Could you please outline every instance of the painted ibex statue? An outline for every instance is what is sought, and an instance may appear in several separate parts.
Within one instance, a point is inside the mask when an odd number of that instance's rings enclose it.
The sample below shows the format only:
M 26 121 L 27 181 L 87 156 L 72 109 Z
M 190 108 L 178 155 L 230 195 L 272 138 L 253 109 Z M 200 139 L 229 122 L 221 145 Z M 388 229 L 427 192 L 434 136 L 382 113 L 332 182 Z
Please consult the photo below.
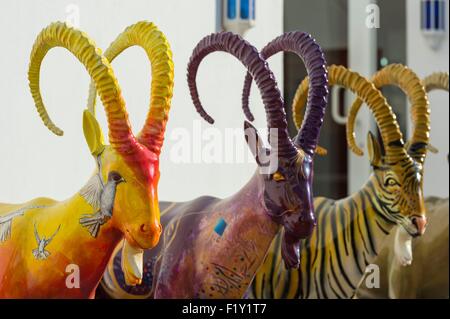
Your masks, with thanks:
M 424 236 L 413 238 L 400 227 L 388 236 L 387 243 L 374 262 L 383 270 L 380 274 L 380 289 L 369 289 L 363 285 L 359 286 L 355 297 L 362 298 L 449 298 L 449 198 L 426 197 L 425 201 L 428 223 L 427 230 Z M 423 84 L 427 92 L 438 89 L 449 91 L 449 74 L 442 72 L 436 72 L 425 78 Z
M 110 146 L 104 144 L 99 124 L 89 111 L 85 111 L 83 117 L 83 130 L 88 146 L 97 166 L 93 175 L 84 187 L 69 199 L 59 202 L 49 198 L 38 198 L 23 204 L 0 204 L 0 297 L 13 298 L 55 297 L 62 298 L 83 298 L 92 297 L 115 247 L 125 238 L 129 246 L 138 251 L 154 247 L 158 243 L 161 230 L 157 191 L 159 176 L 159 158 L 172 95 L 173 79 L 173 65 L 169 46 L 163 34 L 152 24 L 143 23 L 146 27 L 141 29 L 139 36 L 152 38 L 151 46 L 158 54 L 153 67 L 160 76 L 158 87 L 154 90 L 159 97 L 158 102 L 151 105 L 144 127 L 136 137 L 132 132 L 125 105 L 118 82 L 108 61 L 86 34 L 62 23 L 53 23 L 44 29 L 38 36 L 32 50 L 28 76 L 32 95 L 38 111 L 46 126 L 57 135 L 64 133 L 49 119 L 41 97 L 39 82 L 41 62 L 52 47 L 65 47 L 84 65 L 96 86 L 104 106 L 108 121 Z M 72 264 L 79 268 L 80 280 L 79 288 L 66 286 L 67 266 Z
M 309 34 L 295 32 L 278 37 L 277 43 L 295 52 L 302 58 L 313 81 L 310 87 L 305 122 L 297 137 L 291 140 L 288 134 L 284 103 L 274 77 L 266 62 L 254 47 L 237 35 L 226 33 L 213 34 L 202 39 L 193 52 L 188 67 L 188 80 L 190 92 L 196 108 L 203 118 L 213 124 L 212 119 L 203 109 L 199 99 L 195 79 L 199 65 L 203 58 L 215 51 L 224 51 L 233 55 L 247 67 L 260 89 L 267 116 L 268 129 L 276 129 L 278 134 L 269 136 L 270 148 L 266 148 L 256 129 L 248 121 L 244 124 L 250 149 L 260 167 L 248 183 L 234 195 L 225 199 L 202 197 L 186 203 L 159 203 L 163 211 L 161 220 L 165 230 L 162 239 L 156 248 L 145 252 L 144 284 L 128 288 L 120 264 L 120 251 L 116 256 L 106 272 L 101 285 L 109 297 L 131 298 L 241 298 L 250 284 L 255 273 L 261 264 L 273 239 L 282 228 L 281 253 L 288 267 L 299 267 L 299 240 L 310 235 L 315 224 L 312 196 L 313 158 L 318 139 L 328 95 L 326 66 L 322 51 Z M 275 156 L 278 160 L 273 170 L 265 171 L 261 169 L 267 154 Z
M 358 148 L 355 140 L 354 129 L 357 115 L 362 103 L 357 99 L 350 108 L 347 124 L 347 138 L 352 149 L 357 155 L 362 155 L 362 151 Z M 401 259 L 400 262 L 405 265 L 410 264 L 412 260 L 411 242 L 412 237 L 399 228 L 396 238 L 399 239 L 403 239 L 403 243 L 397 242 L 396 246 L 398 252 L 397 257 Z M 437 89 L 448 90 L 448 74 L 439 72 L 426 77 L 422 82 L 422 84 L 426 92 Z M 402 78 L 403 86 L 407 86 L 410 88 L 405 92 L 408 94 L 411 104 L 422 94 L 422 90 L 413 90 L 414 83 L 410 81 L 410 78 L 403 73 L 403 65 L 395 64 L 388 67 L 398 74 L 398 78 Z M 379 72 L 374 75 L 373 80 L 375 86 L 379 88 L 383 86 L 391 84 L 389 77 Z M 425 135 L 429 136 L 430 132 L 429 123 L 423 122 L 421 125 L 416 127 L 413 134 L 418 135 Z M 413 105 L 411 112 L 411 117 L 414 124 L 418 121 L 417 108 Z M 427 145 L 428 150 L 434 153 L 439 152 L 436 148 L 430 144 Z M 398 249 L 401 246 L 406 249 Z
M 321 197 L 315 198 L 317 226 L 311 237 L 302 241 L 300 270 L 286 270 L 281 263 L 278 252 L 279 238 L 274 241 L 265 262 L 258 272 L 249 291 L 249 297 L 264 298 L 351 298 L 364 274 L 366 266 L 374 260 L 382 247 L 389 231 L 396 225 L 401 225 L 413 236 L 422 235 L 426 222 L 422 191 L 422 162 L 428 139 L 428 133 L 412 140 L 409 150 L 404 145 L 401 133 L 392 110 L 379 90 L 374 87 L 373 83 L 341 66 L 329 66 L 329 85 L 340 85 L 352 91 L 370 107 L 380 130 L 385 152 L 383 156 L 380 146 L 371 133 L 368 137 L 369 158 L 373 168 L 373 173 L 366 184 L 357 192 L 342 200 L 334 200 Z M 393 72 L 393 66 L 389 66 L 379 72 L 379 76 L 386 76 L 390 84 L 396 84 L 408 93 L 414 91 L 413 107 L 417 115 L 417 121 L 428 123 L 429 112 L 426 94 L 417 76 L 409 69 L 402 67 L 402 73 Z M 293 106 L 294 119 L 297 127 L 301 126 L 303 115 L 302 110 L 305 102 L 308 78 L 300 84 L 295 96 Z M 279 51 L 271 49 L 270 44 L 261 51 L 263 56 L 268 57 Z M 420 125 L 426 129 L 430 130 L 428 125 Z M 248 92 L 248 88 L 244 88 L 244 92 Z M 248 107 L 248 103 L 244 103 L 244 107 Z M 243 96 L 245 101 L 249 96 Z M 405 76 L 408 81 L 404 82 Z

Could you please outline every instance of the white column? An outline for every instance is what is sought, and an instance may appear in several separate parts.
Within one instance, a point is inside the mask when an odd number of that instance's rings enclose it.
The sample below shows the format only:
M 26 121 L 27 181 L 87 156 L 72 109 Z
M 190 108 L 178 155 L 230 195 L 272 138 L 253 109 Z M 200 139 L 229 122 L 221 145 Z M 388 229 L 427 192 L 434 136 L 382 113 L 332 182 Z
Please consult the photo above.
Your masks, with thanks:
M 449 164 L 447 158 L 449 151 L 449 93 L 442 91 L 432 91 L 428 97 L 430 102 L 431 112 L 431 125 L 430 140 L 431 144 L 439 149 L 439 154 L 428 153 L 425 164 L 424 187 L 425 196 L 431 196 L 449 197 Z M 420 0 L 407 0 L 406 5 L 407 39 L 407 65 L 422 78 L 436 71 L 449 72 L 449 33 L 448 29 L 449 25 L 449 1 L 446 1 L 445 21 L 446 31 L 445 36 L 441 39 L 442 44 L 434 51 L 420 30 Z M 411 126 L 410 118 L 408 115 L 409 126 Z
M 377 29 L 371 22 L 370 16 L 378 14 L 378 10 L 372 11 L 371 5 L 376 4 L 376 1 L 366 0 L 348 0 L 348 66 L 362 75 L 370 78 L 376 72 L 377 58 Z M 356 156 L 349 149 L 348 166 L 348 193 L 350 194 L 356 191 L 366 182 L 371 170 L 367 156 L 361 157 Z M 367 107 L 364 106 L 359 113 L 355 127 L 358 145 L 367 153 L 366 144 L 367 131 L 369 127 L 375 133 L 374 127 L 371 115 Z M 346 103 L 350 104 L 354 99 L 352 93 L 346 94 Z

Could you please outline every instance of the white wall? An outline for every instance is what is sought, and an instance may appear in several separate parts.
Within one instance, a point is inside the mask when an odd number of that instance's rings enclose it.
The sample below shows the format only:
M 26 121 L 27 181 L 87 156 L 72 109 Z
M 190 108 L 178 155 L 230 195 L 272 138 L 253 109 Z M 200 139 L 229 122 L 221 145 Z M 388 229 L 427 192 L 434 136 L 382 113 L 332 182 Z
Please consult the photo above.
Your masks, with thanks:
M 448 93 L 441 91 L 430 92 L 429 98 L 431 107 L 431 143 L 438 148 L 440 152 L 436 155 L 431 153 L 427 156 L 425 168 L 424 186 L 425 196 L 431 195 L 449 197 L 449 166 L 447 160 L 447 155 L 449 151 L 449 98 Z M 430 74 L 436 71 L 449 71 L 449 35 L 448 31 L 449 23 L 449 2 L 446 0 L 446 26 L 447 30 L 445 38 L 439 50 L 433 51 L 428 45 L 420 30 L 420 0 L 407 0 L 407 56 L 408 64 L 421 78 Z
M 366 8 L 375 1 L 371 0 L 348 0 L 348 55 L 348 67 L 366 77 L 369 77 L 376 72 L 377 28 L 368 28 L 366 24 L 367 15 Z M 366 183 L 371 171 L 370 163 L 367 159 L 367 155 L 363 157 L 357 156 L 349 148 L 348 153 L 348 185 L 347 189 L 349 194 L 356 192 Z M 375 132 L 375 125 L 371 113 L 367 107 L 363 107 L 360 111 L 355 124 L 355 132 L 357 139 L 358 146 L 367 154 L 366 145 L 367 131 L 368 127 L 370 131 Z M 346 101 L 353 101 L 355 95 L 348 90 L 346 93 Z
M 66 6 L 72 2 L 80 7 L 80 28 L 91 36 L 101 48 L 105 49 L 114 38 L 127 26 L 143 19 L 155 22 L 168 38 L 173 50 L 176 76 L 173 103 L 161 163 L 160 199 L 165 200 L 186 200 L 206 194 L 224 197 L 238 190 L 252 175 L 256 167 L 254 163 L 238 164 L 175 164 L 169 159 L 170 148 L 177 143 L 172 137 L 174 129 L 185 127 L 192 131 L 193 121 L 200 119 L 191 102 L 185 79 L 187 62 L 194 47 L 202 37 L 215 31 L 215 0 L 186 1 L 182 0 L 94 0 L 42 0 L 38 1 L 18 0 L 1 0 L 0 5 L 0 36 L 1 40 L 0 61 L 1 78 L 0 82 L 1 102 L 0 131 L 0 148 L 2 152 L 0 170 L 0 202 L 20 202 L 39 196 L 47 196 L 59 199 L 67 198 L 79 190 L 91 174 L 94 166 L 83 137 L 81 125 L 82 111 L 86 105 L 89 77 L 81 64 L 68 52 L 59 48 L 52 50 L 43 62 L 41 76 L 41 86 L 45 103 L 52 118 L 66 132 L 62 138 L 52 135 L 42 123 L 34 108 L 27 81 L 27 70 L 31 48 L 39 31 L 53 21 L 66 19 Z M 198 82 L 202 100 L 206 108 L 216 120 L 216 125 L 223 133 L 225 128 L 241 128 L 243 123 L 240 100 L 242 82 L 245 72 L 243 66 L 232 57 L 222 53 L 216 53 L 206 59 L 199 71 Z M 124 94 L 134 129 L 139 130 L 145 119 L 149 97 L 149 63 L 141 48 L 132 48 L 112 64 Z M 259 48 L 283 31 L 282 14 L 283 0 L 257 2 L 257 26 L 248 32 L 246 38 Z M 265 127 L 265 115 L 258 91 L 253 88 L 252 107 L 257 119 L 255 123 L 257 127 Z M 270 65 L 280 82 L 282 78 L 282 56 L 270 59 Z M 101 111 L 99 117 L 106 134 L 105 116 Z M 207 128 L 208 124 L 202 121 L 202 127 Z

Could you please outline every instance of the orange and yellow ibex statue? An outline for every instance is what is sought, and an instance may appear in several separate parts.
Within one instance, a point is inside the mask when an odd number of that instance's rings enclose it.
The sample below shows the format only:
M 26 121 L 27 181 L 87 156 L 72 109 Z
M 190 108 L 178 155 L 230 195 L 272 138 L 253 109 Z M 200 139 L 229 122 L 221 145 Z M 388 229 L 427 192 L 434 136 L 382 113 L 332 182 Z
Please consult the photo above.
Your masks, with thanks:
M 47 52 L 54 47 L 63 47 L 73 54 L 86 68 L 94 83 L 105 109 L 108 123 L 110 145 L 105 145 L 99 124 L 90 110 L 85 110 L 83 116 L 83 130 L 90 151 L 97 165 L 97 169 L 83 188 L 69 199 L 59 202 L 49 198 L 38 198 L 22 204 L 0 204 L 0 298 L 45 298 L 49 297 L 82 298 L 92 297 L 114 249 L 122 239 L 126 239 L 130 259 L 134 259 L 136 268 L 133 273 L 139 274 L 139 260 L 142 250 L 154 247 L 158 243 L 161 231 L 157 191 L 159 176 L 159 159 L 173 91 L 173 66 L 171 50 L 165 37 L 153 23 L 140 22 L 127 28 L 116 40 L 127 42 L 126 47 L 145 44 L 145 49 L 152 63 L 152 83 L 150 108 L 144 125 L 138 136 L 133 134 L 119 84 L 107 59 L 86 34 L 63 23 L 53 23 L 40 32 L 32 49 L 28 75 L 31 92 L 39 114 L 47 127 L 55 134 L 62 135 L 62 131 L 50 120 L 43 103 L 39 87 L 40 67 Z M 67 271 L 78 271 L 79 283 L 69 280 Z M 137 274 L 136 278 L 129 278 L 132 283 L 138 283 L 140 279 Z

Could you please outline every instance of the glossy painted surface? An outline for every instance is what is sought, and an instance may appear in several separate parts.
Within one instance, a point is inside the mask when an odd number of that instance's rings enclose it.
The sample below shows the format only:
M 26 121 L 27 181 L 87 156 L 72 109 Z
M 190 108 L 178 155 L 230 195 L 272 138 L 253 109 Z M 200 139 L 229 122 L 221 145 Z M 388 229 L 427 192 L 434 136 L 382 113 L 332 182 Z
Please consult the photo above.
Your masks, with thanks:
M 94 296 L 95 289 L 114 247 L 122 237 L 121 233 L 110 223 L 102 227 L 100 236 L 96 239 L 80 226 L 79 218 L 82 213 L 92 212 L 92 208 L 78 194 L 66 201 L 58 203 L 49 199 L 37 199 L 25 205 L 36 204 L 48 206 L 44 209 L 36 209 L 27 211 L 24 216 L 15 218 L 13 222 L 11 238 L 0 245 L 0 298 L 88 298 Z M 36 225 L 40 236 L 51 236 L 57 228 L 61 227 L 59 231 L 45 249 L 51 254 L 44 260 L 37 260 L 31 252 L 38 247 L 34 234 L 34 225 Z M 66 272 L 66 268 L 71 264 L 78 265 L 80 272 L 81 285 L 79 289 L 69 289 L 66 284 L 66 280 L 70 272 Z M 9 211 L 20 208 L 2 204 L 0 216 Z
M 0 243 L 0 297 L 7 298 L 84 298 L 93 297 L 95 289 L 115 247 L 124 236 L 133 245 L 143 248 L 150 248 L 157 244 L 160 232 L 158 203 L 154 206 L 150 192 L 155 186 L 147 184 L 152 176 L 156 185 L 157 180 L 154 176 L 137 174 L 135 168 L 130 166 L 113 150 L 107 146 L 101 156 L 102 164 L 102 174 L 105 180 L 109 171 L 118 171 L 127 182 L 118 185 L 112 217 L 107 223 L 101 226 L 99 234 L 95 239 L 80 223 L 80 219 L 83 215 L 96 213 L 93 208 L 79 193 L 64 202 L 57 202 L 50 199 L 40 198 L 21 205 L 0 204 L 0 218 L 23 207 L 43 207 L 25 210 L 24 214 L 12 218 L 11 237 Z M 60 227 L 50 242 L 45 248 L 50 254 L 45 260 L 37 260 L 32 251 L 39 247 L 34 234 L 35 224 L 40 238 L 49 238 Z M 66 267 L 72 264 L 78 266 L 80 273 L 80 289 L 71 289 L 67 287 L 66 280 L 70 272 L 66 272 Z
M 321 49 L 310 36 L 303 33 L 289 33 L 283 41 L 292 40 L 287 46 L 297 45 L 299 51 L 307 47 L 312 49 L 306 53 L 298 52 L 305 58 L 308 70 L 314 68 L 314 95 L 308 105 L 307 125 L 299 138 L 294 141 L 288 135 L 284 103 L 273 74 L 265 61 L 254 47 L 237 35 L 225 32 L 205 36 L 194 49 L 188 65 L 188 84 L 193 102 L 199 114 L 211 124 L 215 121 L 208 115 L 201 104 L 196 83 L 196 75 L 201 61 L 210 53 L 220 51 L 230 53 L 244 64 L 260 89 L 266 112 L 268 128 L 276 131 L 276 136 L 271 135 L 269 139 L 270 148 L 265 147 L 262 138 L 249 122 L 244 122 L 245 137 L 259 167 L 254 176 L 245 187 L 228 199 L 199 198 L 191 202 L 177 205 L 164 214 L 163 222 L 166 226 L 159 252 L 153 251 L 150 257 L 145 255 L 146 265 L 153 265 L 152 258 L 156 260 L 155 266 L 150 268 L 153 290 L 149 292 L 148 288 L 127 291 L 121 279 L 128 276 L 127 271 L 121 275 L 114 266 L 108 268 L 103 287 L 110 296 L 143 297 L 168 298 L 239 298 L 243 296 L 280 226 L 283 230 L 282 254 L 287 267 L 299 267 L 299 240 L 308 237 L 315 226 L 314 209 L 312 201 L 313 155 L 323 117 L 328 92 L 325 62 Z M 264 168 L 264 155 L 272 154 L 272 169 Z M 307 131 L 311 124 L 315 128 Z
M 367 143 L 370 163 L 373 168 L 373 173 L 367 183 L 357 192 L 346 198 L 339 200 L 316 198 L 315 202 L 318 225 L 312 236 L 302 242 L 301 271 L 284 269 L 281 265 L 279 253 L 280 239 L 276 239 L 263 265 L 258 272 L 250 292 L 250 297 L 263 298 L 351 298 L 364 274 L 366 266 L 374 262 L 384 245 L 393 226 L 400 225 L 409 235 L 415 237 L 423 234 L 425 229 L 425 210 L 422 192 L 422 173 L 421 156 L 388 156 L 382 153 L 381 145 L 373 135 L 369 133 Z M 398 125 L 389 105 L 373 84 L 356 73 L 341 67 L 331 66 L 329 71 L 331 84 L 339 84 L 351 90 L 367 103 L 376 118 L 384 143 L 398 148 L 395 152 L 407 154 L 407 145 L 401 150 L 399 144 L 386 142 L 396 134 L 387 130 Z M 429 108 L 425 93 L 416 75 L 402 66 L 401 70 L 409 75 L 407 84 L 401 82 L 405 79 L 394 80 L 392 84 L 397 84 L 413 95 L 416 102 L 421 105 L 412 113 L 426 118 L 429 113 Z M 294 101 L 293 112 L 297 127 L 300 127 L 302 116 L 301 111 L 306 95 L 307 79 L 299 87 Z M 421 135 L 428 135 L 429 125 L 423 125 Z M 405 89 L 415 84 L 416 90 Z M 397 130 L 401 140 L 401 131 Z
M 262 146 L 262 139 L 254 127 L 248 122 L 243 122 L 247 141 L 260 168 L 264 166 L 261 160 L 264 154 L 269 154 L 276 159 L 276 164 L 270 163 L 273 171 L 262 173 L 266 182 L 262 187 L 264 204 L 272 220 L 284 227 L 283 257 L 287 267 L 292 268 L 298 267 L 299 261 L 299 240 L 308 237 L 315 226 L 314 211 L 312 195 L 313 157 L 323 119 L 328 94 L 326 62 L 320 47 L 310 35 L 306 33 L 296 31 L 283 34 L 272 42 L 275 46 L 275 50 L 286 49 L 296 53 L 304 60 L 305 65 L 313 80 L 309 86 L 310 90 L 307 100 L 307 109 L 305 122 L 294 141 L 289 137 L 284 102 L 275 80 L 274 76 L 263 57 L 252 45 L 237 35 L 227 32 L 222 32 L 210 35 L 201 40 L 195 48 L 188 65 L 188 84 L 193 102 L 198 113 L 208 122 L 212 124 L 214 120 L 204 109 L 200 100 L 196 83 L 196 76 L 200 63 L 208 54 L 218 51 L 228 52 L 237 58 L 247 67 L 249 75 L 253 79 L 260 90 L 267 117 L 267 124 L 270 134 L 269 139 L 270 149 Z M 281 174 L 284 178 L 273 181 L 276 174 Z
M 253 178 L 242 190 L 232 197 L 222 200 L 210 197 L 203 197 L 187 203 L 161 203 L 162 215 L 161 220 L 164 230 L 161 241 L 154 249 L 145 251 L 144 260 L 144 283 L 135 287 L 125 286 L 123 270 L 120 266 L 120 251 L 116 251 L 113 261 L 108 267 L 102 282 L 102 288 L 110 298 L 242 298 L 259 266 L 262 262 L 273 238 L 281 228 L 267 216 L 266 210 L 261 204 L 261 194 L 255 184 L 262 182 L 257 173 Z M 227 223 L 222 234 L 217 233 L 217 225 Z

